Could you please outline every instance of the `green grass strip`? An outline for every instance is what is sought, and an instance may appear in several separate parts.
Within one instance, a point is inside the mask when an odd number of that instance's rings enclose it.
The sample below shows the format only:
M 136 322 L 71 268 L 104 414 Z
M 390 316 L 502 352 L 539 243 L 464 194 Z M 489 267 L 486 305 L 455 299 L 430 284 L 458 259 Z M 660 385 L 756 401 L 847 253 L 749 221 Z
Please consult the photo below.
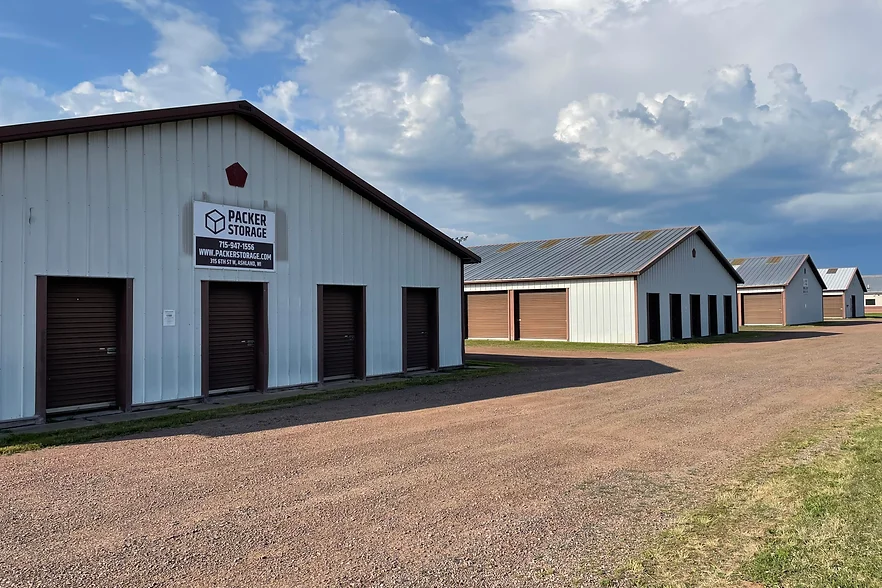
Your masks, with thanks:
M 659 587 L 725 587 L 770 586 L 816 588 L 882 587 L 882 405 L 877 393 L 868 411 L 808 432 L 797 433 L 753 462 L 738 479 L 721 489 L 709 503 L 683 516 L 677 524 L 654 540 L 651 546 L 605 581 L 611 586 Z
M 465 369 L 409 378 L 404 380 L 323 391 L 282 398 L 277 398 L 257 403 L 225 406 L 201 411 L 182 410 L 178 413 L 115 423 L 85 425 L 81 428 L 69 429 L 42 433 L 8 434 L 0 437 L 0 456 L 42 449 L 48 447 L 97 441 L 162 429 L 175 428 L 203 421 L 265 412 L 282 408 L 301 406 L 383 392 L 399 390 L 420 386 L 433 386 L 504 374 L 519 369 L 507 363 L 469 362 L 469 367 L 481 367 L 485 369 Z

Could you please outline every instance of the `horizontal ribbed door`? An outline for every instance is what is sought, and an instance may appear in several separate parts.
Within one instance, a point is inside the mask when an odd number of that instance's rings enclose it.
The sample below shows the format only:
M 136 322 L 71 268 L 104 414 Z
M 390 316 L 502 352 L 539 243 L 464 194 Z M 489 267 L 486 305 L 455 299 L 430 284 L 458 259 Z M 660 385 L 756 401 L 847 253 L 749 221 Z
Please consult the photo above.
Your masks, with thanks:
M 552 340 L 568 340 L 567 291 L 561 291 L 523 291 L 518 293 L 518 329 L 519 339 Z
M 468 338 L 475 339 L 509 339 L 509 317 L 508 292 L 497 293 L 467 293 Z
M 252 283 L 221 282 L 211 282 L 209 286 L 209 390 L 213 392 L 236 390 L 248 390 L 256 387 L 257 373 L 257 290 Z
M 745 325 L 783 325 L 784 321 L 783 302 L 783 295 L 780 293 L 770 293 L 766 294 L 743 294 L 743 321 Z
M 50 410 L 104 404 L 115 405 L 117 401 L 119 358 L 119 334 L 120 284 L 115 280 L 97 279 L 49 278 L 47 292 L 46 368 L 46 408 Z
M 845 318 L 844 303 L 843 305 L 844 299 L 843 295 L 836 295 L 832 296 L 823 296 L 823 302 L 824 318 Z
M 357 373 L 358 333 L 358 292 L 353 287 L 324 286 L 323 291 L 322 317 L 323 373 L 324 379 L 345 378 L 355 378 Z
M 433 346 L 433 337 L 437 342 L 437 336 L 434 329 L 433 292 L 430 290 L 414 288 L 407 288 L 406 296 L 406 369 L 410 370 L 430 368 L 432 363 Z

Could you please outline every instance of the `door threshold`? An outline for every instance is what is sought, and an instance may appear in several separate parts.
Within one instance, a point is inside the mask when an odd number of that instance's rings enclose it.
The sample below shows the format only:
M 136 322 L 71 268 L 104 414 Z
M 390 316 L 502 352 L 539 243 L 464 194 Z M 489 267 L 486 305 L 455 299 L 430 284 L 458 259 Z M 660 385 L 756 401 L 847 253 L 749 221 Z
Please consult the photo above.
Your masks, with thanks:
M 209 396 L 215 396 L 235 393 L 252 392 L 256 391 L 256 388 L 253 386 L 243 386 L 239 387 L 233 387 L 224 389 L 212 390 L 208 392 Z
M 96 403 L 64 407 L 60 407 L 48 409 L 46 411 L 47 416 L 62 416 L 75 413 L 77 414 L 89 412 L 93 412 L 103 410 L 119 410 L 115 402 L 107 402 L 105 403 Z

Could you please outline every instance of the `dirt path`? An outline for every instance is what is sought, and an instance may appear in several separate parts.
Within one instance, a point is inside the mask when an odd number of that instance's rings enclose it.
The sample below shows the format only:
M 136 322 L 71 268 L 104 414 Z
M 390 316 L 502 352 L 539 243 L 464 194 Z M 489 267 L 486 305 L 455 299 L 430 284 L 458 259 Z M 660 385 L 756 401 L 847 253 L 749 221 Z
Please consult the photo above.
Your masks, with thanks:
M 727 344 L 681 351 L 623 354 L 560 354 L 512 359 L 526 366 L 520 373 L 459 384 L 387 393 L 277 412 L 212 422 L 138 438 L 44 450 L 0 459 L 0 586 L 325 586 L 329 585 L 472 586 L 558 585 L 577 580 L 590 584 L 640 545 L 640 540 L 665 525 L 676 512 L 708 490 L 740 460 L 785 432 L 838 407 L 858 401 L 858 388 L 882 381 L 882 322 L 800 330 L 775 342 Z

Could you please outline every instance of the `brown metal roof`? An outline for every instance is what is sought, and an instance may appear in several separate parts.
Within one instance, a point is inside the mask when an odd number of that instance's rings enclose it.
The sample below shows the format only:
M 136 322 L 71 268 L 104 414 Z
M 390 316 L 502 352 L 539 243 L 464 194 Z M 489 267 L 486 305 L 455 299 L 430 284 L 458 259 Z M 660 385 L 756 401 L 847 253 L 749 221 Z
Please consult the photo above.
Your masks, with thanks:
M 262 131 L 394 217 L 461 258 L 465 263 L 480 263 L 480 257 L 472 251 L 446 235 L 325 154 L 289 129 L 245 100 L 212 104 L 180 107 L 22 124 L 0 127 L 0 143 L 106 130 L 203 118 L 233 115 L 239 116 Z

